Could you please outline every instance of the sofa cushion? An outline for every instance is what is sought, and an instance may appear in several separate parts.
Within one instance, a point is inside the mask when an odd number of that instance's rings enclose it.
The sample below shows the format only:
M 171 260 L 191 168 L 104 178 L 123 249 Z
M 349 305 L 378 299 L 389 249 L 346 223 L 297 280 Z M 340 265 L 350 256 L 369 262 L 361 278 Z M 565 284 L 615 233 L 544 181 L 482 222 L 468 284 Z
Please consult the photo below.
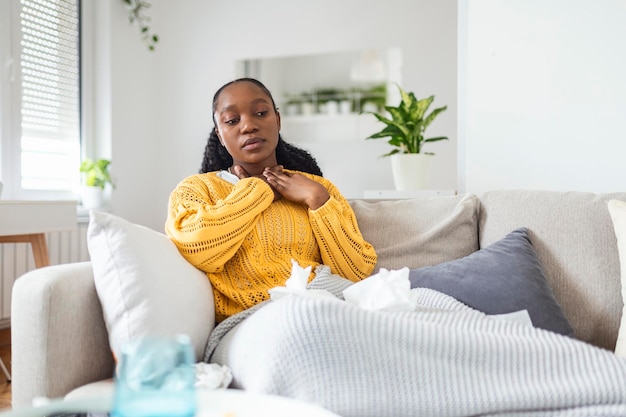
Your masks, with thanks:
M 612 223 L 607 208 L 607 201 L 611 199 L 626 200 L 626 193 L 595 193 L 567 191 L 503 190 L 486 192 L 481 197 L 479 235 L 481 247 L 485 247 L 503 237 L 515 228 L 526 227 L 547 279 L 568 320 L 574 329 L 577 338 L 605 349 L 614 350 L 622 309 L 622 302 L 618 252 Z
M 477 223 L 479 202 L 476 196 L 469 194 L 418 199 L 374 201 L 354 200 L 350 202 L 357 218 L 360 230 L 364 237 L 375 249 L 378 256 L 378 263 L 375 272 L 382 268 L 391 269 L 399 269 L 403 267 L 416 268 L 433 265 L 467 256 L 478 249 Z
M 618 249 L 620 261 L 621 279 L 621 288 L 622 298 L 626 300 L 626 201 L 614 200 L 608 201 L 608 207 L 617 240 Z M 621 322 L 619 328 L 615 350 L 616 354 L 626 357 L 626 304 L 622 310 Z
M 529 238 L 527 228 L 518 228 L 502 239 L 466 257 L 434 266 L 411 270 L 409 276 L 412 288 L 420 287 L 433 289 L 449 295 L 471 307 L 490 315 L 509 313 L 526 309 L 534 326 L 573 337 L 573 330 L 557 302 L 551 289 L 546 280 L 543 269 Z
M 210 330 L 214 327 L 214 305 L 212 287 L 205 274 L 194 267 L 180 255 L 176 247 L 166 235 L 108 213 L 91 211 L 87 235 L 88 248 L 93 268 L 96 290 L 102 306 L 105 321 L 109 335 L 109 343 L 115 357 L 120 358 L 120 348 L 123 343 L 149 334 L 171 336 L 178 334 L 187 334 L 192 340 L 196 357 L 201 359 Z

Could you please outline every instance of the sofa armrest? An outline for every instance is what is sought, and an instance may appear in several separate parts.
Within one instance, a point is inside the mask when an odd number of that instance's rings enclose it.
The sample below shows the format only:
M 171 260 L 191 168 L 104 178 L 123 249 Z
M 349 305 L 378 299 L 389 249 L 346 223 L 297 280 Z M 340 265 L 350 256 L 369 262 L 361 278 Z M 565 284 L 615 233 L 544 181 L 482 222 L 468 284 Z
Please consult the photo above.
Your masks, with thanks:
M 109 345 L 107 332 L 100 303 L 94 285 L 91 262 L 84 262 L 51 266 L 31 271 L 18 278 L 13 286 L 11 311 L 12 365 L 12 406 L 31 405 L 34 398 L 41 397 L 55 398 L 63 396 L 73 389 L 88 383 L 112 377 L 114 369 L 114 362 Z

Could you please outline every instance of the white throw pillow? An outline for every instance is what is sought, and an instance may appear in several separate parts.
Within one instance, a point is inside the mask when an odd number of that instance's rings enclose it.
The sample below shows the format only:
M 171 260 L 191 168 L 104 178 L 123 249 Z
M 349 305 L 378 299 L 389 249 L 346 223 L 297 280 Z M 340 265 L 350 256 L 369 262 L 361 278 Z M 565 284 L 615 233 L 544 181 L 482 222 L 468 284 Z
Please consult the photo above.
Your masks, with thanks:
M 608 203 L 608 208 L 613 224 L 617 240 L 620 263 L 621 274 L 622 294 L 622 298 L 626 301 L 626 201 L 610 200 Z M 626 357 L 626 304 L 623 311 L 615 349 L 615 353 L 620 356 Z
M 166 235 L 108 213 L 91 211 L 87 235 L 88 248 L 94 273 L 95 287 L 102 306 L 111 349 L 116 359 L 120 357 L 120 347 L 126 341 L 149 335 L 159 335 L 172 336 L 178 334 L 186 334 L 191 338 L 197 360 L 202 358 L 208 337 L 215 324 L 213 291 L 206 274 L 193 266 L 179 253 L 175 245 Z

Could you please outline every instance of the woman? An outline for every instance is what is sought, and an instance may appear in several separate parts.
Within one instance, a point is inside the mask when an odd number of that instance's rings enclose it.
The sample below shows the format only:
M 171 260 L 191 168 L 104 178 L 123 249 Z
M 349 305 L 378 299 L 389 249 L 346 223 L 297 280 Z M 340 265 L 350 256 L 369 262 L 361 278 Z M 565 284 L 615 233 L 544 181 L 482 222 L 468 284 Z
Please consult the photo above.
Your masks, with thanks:
M 489 317 L 439 292 L 415 288 L 418 308 L 408 312 L 371 311 L 331 297 L 315 297 L 313 292 L 281 298 L 265 304 L 269 289 L 284 285 L 291 272 L 292 258 L 302 267 L 312 266 L 316 272 L 309 277 L 312 286 L 323 287 L 341 299 L 341 287 L 363 279 L 373 271 L 377 258 L 373 247 L 363 239 L 350 206 L 333 185 L 322 177 L 316 163 L 307 153 L 286 144 L 280 137 L 280 116 L 269 91 L 256 80 L 240 79 L 227 84 L 216 93 L 213 104 L 214 131 L 209 139 L 201 173 L 183 180 L 171 194 L 166 231 L 189 262 L 206 272 L 214 287 L 217 325 L 211 333 L 203 360 L 228 366 L 232 370 L 234 387 L 317 403 L 344 417 L 478 416 L 626 416 L 626 362 L 615 355 L 553 332 Z
M 366 277 L 374 270 L 377 258 L 373 247 L 362 238 L 351 206 L 331 182 L 323 178 L 315 160 L 306 152 L 284 142 L 280 136 L 280 115 L 271 94 L 263 84 L 253 79 L 245 78 L 230 82 L 217 91 L 213 100 L 213 119 L 215 127 L 208 140 L 201 172 L 182 181 L 171 194 L 166 231 L 188 261 L 206 273 L 214 288 L 217 322 L 268 299 L 270 288 L 284 285 L 291 272 L 293 258 L 302 268 L 328 265 L 333 273 L 355 282 Z

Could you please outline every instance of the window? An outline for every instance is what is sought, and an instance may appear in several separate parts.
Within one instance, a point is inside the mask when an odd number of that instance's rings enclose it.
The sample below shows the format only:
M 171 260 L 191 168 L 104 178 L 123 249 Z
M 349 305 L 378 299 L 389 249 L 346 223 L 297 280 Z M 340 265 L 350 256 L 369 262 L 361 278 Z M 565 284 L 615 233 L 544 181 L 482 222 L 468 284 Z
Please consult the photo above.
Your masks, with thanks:
M 4 186 L 3 198 L 73 198 L 79 179 L 78 167 L 80 162 L 80 35 L 79 0 L 11 0 L 1 5 L 8 10 L 0 10 L 10 21 L 1 28 L 3 55 L 9 57 L 5 65 L 7 69 L 1 82 L 2 100 L 0 119 L 2 123 L 0 149 L 2 170 L 1 175 Z

